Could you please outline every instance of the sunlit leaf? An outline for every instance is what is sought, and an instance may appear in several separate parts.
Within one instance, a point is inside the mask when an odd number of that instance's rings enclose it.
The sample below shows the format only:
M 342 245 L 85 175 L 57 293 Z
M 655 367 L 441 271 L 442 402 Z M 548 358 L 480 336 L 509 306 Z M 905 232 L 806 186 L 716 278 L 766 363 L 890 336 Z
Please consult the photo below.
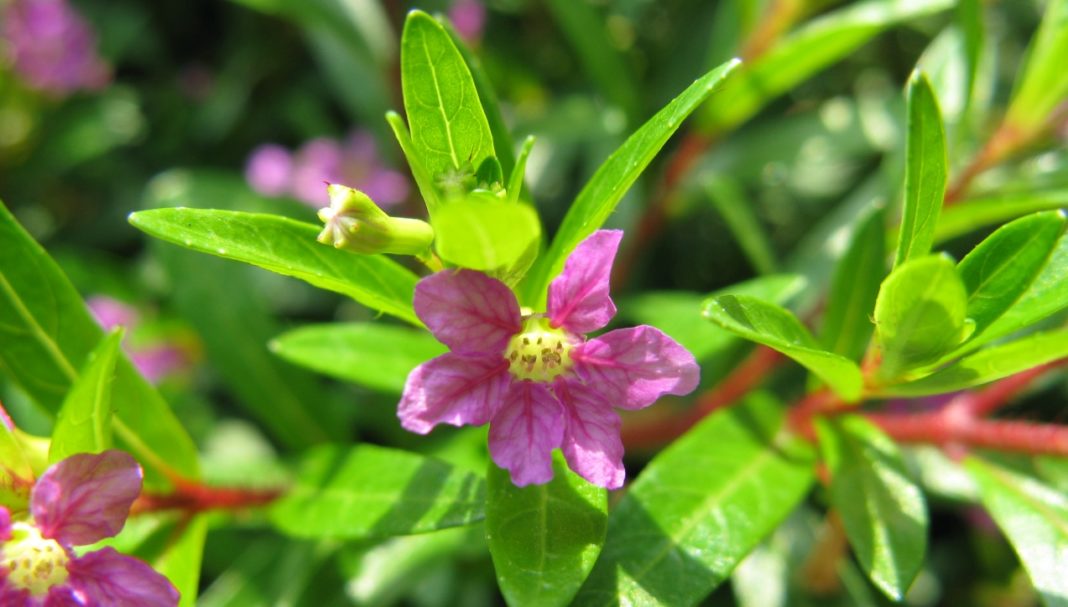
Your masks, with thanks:
M 120 346 L 124 333 L 121 329 L 112 332 L 90 353 L 87 363 L 73 384 L 58 413 L 51 439 L 49 462 L 53 463 L 78 453 L 99 453 L 110 448 L 112 443 L 111 423 L 114 408 L 112 402 L 112 384 Z

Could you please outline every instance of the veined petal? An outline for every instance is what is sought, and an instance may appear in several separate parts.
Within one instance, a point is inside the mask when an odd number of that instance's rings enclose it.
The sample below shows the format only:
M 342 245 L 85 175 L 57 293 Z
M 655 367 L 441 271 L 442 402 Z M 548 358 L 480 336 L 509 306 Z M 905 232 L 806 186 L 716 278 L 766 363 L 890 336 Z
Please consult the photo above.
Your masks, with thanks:
M 50 589 L 44 600 L 43 607 L 85 607 L 87 603 L 75 595 L 75 590 L 65 583 L 64 585 L 56 586 Z M 0 601 L 0 605 L 5 604 Z
M 0 542 L 4 542 L 11 538 L 11 516 L 9 511 L 5 506 L 0 506 Z
M 463 354 L 502 353 L 511 337 L 521 330 L 521 321 L 518 303 L 512 291 L 499 281 L 479 272 L 468 270 L 446 270 L 424 277 L 416 286 L 413 305 L 416 313 L 438 340 L 455 352 Z
M 404 429 L 421 434 L 426 434 L 437 424 L 444 423 L 456 426 L 469 425 L 481 425 L 489 422 L 500 406 L 511 381 L 506 360 L 498 355 L 467 356 L 453 353 L 446 353 L 416 367 L 409 375 L 398 409 L 398 416 Z
M 581 378 L 609 398 L 611 405 L 626 409 L 639 409 L 651 404 L 663 394 L 685 395 L 695 389 L 699 381 L 699 368 L 692 354 L 661 331 L 651 326 L 643 325 L 637 327 L 612 331 L 577 346 L 570 352 L 575 364 L 575 370 Z
M 623 232 L 619 230 L 598 230 L 578 244 L 565 263 L 563 271 L 549 285 L 547 307 L 552 326 L 565 328 L 572 332 L 584 334 L 604 327 L 616 313 L 616 308 L 610 297 L 609 291 L 612 266 Z
M 590 385 L 560 378 L 555 382 L 553 389 L 564 408 L 565 423 L 562 450 L 570 468 L 591 483 L 609 489 L 617 489 L 623 485 L 625 471 L 622 460 L 624 449 L 620 436 L 621 422 L 619 417 L 611 407 L 607 398 Z
M 132 504 L 140 492 L 142 484 L 142 469 L 131 456 L 121 451 L 110 450 L 97 454 L 76 454 L 52 465 L 38 480 L 31 495 L 31 510 L 33 517 L 43 536 L 68 545 L 87 545 L 115 535 L 122 529 Z
M 0 605 L 14 607 L 35 607 L 33 600 L 27 590 L 15 588 L 12 584 L 8 583 L 6 576 L 0 576 Z
M 489 450 L 493 460 L 498 466 L 509 470 L 513 483 L 517 486 L 546 483 L 553 478 L 551 451 L 561 444 L 564 425 L 562 407 L 545 384 L 529 381 L 518 381 L 513 383 L 505 398 L 505 402 L 491 421 L 489 433 Z
M 179 600 L 179 593 L 165 577 L 140 560 L 119 553 L 112 548 L 107 547 L 71 560 L 68 564 L 69 578 L 67 584 L 78 593 L 90 598 L 92 605 L 106 605 L 112 607 L 175 607 Z

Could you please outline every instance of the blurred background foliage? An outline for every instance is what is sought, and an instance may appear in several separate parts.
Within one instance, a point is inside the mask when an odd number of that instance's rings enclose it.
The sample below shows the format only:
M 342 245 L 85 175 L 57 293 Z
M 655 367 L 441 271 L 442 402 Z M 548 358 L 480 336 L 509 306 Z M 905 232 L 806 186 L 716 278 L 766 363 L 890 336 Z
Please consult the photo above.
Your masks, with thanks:
M 784 35 L 852 4 L 825 0 L 485 0 L 407 2 L 364 0 L 77 0 L 70 3 L 95 32 L 97 51 L 110 70 L 106 81 L 76 90 L 43 91 L 16 69 L 9 35 L 0 68 L 0 197 L 64 268 L 84 296 L 120 301 L 137 320 L 126 343 L 131 353 L 169 347 L 177 361 L 158 377 L 165 395 L 201 447 L 209 480 L 269 486 L 287 478 L 281 462 L 315 443 L 364 440 L 428 452 L 480 471 L 486 458 L 481 434 L 440 432 L 429 440 L 402 432 L 395 422 L 396 393 L 326 380 L 272 355 L 267 344 L 284 330 L 312 322 L 370 319 L 369 312 L 342 298 L 265 272 L 150 241 L 124 221 L 132 210 L 171 204 L 274 212 L 311 220 L 314 209 L 291 187 L 269 197 L 252 189 L 254 153 L 266 144 L 277 144 L 289 171 L 309 159 L 304 144 L 329 138 L 334 149 L 354 132 L 373 138 L 375 170 L 407 172 L 382 115 L 401 107 L 397 40 L 405 13 L 413 7 L 450 14 L 484 67 L 516 140 L 537 135 L 527 180 L 550 234 L 590 173 L 628 134 L 699 75 L 733 55 L 760 57 Z M 817 71 L 786 61 L 800 82 L 754 106 L 700 110 L 609 220 L 639 246 L 619 293 L 624 317 L 649 320 L 647 290 L 679 290 L 704 294 L 761 274 L 790 270 L 810 279 L 793 306 L 803 311 L 814 306 L 858 214 L 876 200 L 895 203 L 903 175 L 904 83 L 917 61 L 928 70 L 947 118 L 951 168 L 965 167 L 999 123 L 1045 3 L 1032 0 L 880 2 L 913 14 L 865 30 L 854 49 Z M 287 540 L 241 518 L 209 534 L 200 605 L 332 605 L 336 604 L 489 605 L 501 603 L 478 526 L 363 545 Z M 907 600 L 914 605 L 1032 605 L 1036 600 L 1011 550 L 980 510 L 932 497 L 933 539 L 929 561 Z M 885 602 L 848 560 L 828 573 L 809 551 L 820 542 L 815 510 L 797 513 L 707 603 L 769 605 L 759 594 L 767 567 L 792 565 L 793 604 L 878 604 Z M 1038 188 L 1060 197 L 1068 178 L 1062 124 L 974 183 L 972 195 Z M 16 387 L 0 379 L 0 398 L 24 428 L 44 434 L 51 424 Z M 1064 381 L 1059 379 L 1020 405 L 1064 422 Z M 701 143 L 692 169 L 664 197 L 665 168 L 695 141 Z M 992 229 L 965 224 L 943 245 L 958 258 Z M 704 384 L 712 383 L 740 357 L 736 348 L 705 360 Z M 638 235 L 658 203 L 665 219 L 663 230 L 643 240 Z M 390 212 L 419 215 L 414 187 Z M 648 453 L 632 453 L 632 478 Z

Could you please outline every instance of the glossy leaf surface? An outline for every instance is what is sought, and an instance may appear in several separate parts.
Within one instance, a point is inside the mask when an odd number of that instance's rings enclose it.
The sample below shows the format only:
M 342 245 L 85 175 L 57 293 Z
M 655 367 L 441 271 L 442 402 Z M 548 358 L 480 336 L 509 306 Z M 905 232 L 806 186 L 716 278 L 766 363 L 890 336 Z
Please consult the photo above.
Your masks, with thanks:
M 111 425 L 113 410 L 111 389 L 118 355 L 124 332 L 120 329 L 111 333 L 90 353 L 87 363 L 73 384 L 59 411 L 53 430 L 49 452 L 49 462 L 53 463 L 78 453 L 99 453 L 110 448 L 112 443 Z

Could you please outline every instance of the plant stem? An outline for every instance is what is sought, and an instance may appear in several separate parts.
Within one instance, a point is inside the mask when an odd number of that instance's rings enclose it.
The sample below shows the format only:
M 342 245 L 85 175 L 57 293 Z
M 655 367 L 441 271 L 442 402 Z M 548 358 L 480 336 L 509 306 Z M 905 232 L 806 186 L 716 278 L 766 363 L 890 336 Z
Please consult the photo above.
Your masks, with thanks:
M 280 489 L 260 489 L 208 486 L 197 482 L 184 479 L 172 479 L 175 485 L 173 490 L 165 493 L 145 492 L 136 500 L 131 510 L 134 514 L 172 510 L 178 510 L 190 515 L 212 510 L 240 510 L 270 504 L 284 492 Z

